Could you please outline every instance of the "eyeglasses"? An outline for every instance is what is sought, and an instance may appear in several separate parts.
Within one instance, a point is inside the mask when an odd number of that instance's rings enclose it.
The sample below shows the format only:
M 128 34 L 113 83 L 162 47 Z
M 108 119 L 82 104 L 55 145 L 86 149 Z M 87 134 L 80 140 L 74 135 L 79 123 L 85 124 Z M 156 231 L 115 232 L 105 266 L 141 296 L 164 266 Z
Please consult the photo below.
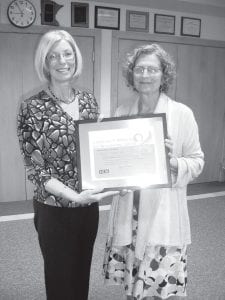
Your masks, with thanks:
M 47 60 L 51 63 L 54 63 L 60 60 L 62 56 L 66 61 L 72 60 L 76 57 L 75 56 L 74 52 L 68 51 L 61 53 L 51 53 L 47 56 Z
M 138 75 L 142 75 L 144 72 L 146 70 L 148 74 L 153 75 L 155 75 L 159 73 L 160 71 L 161 73 L 161 69 L 152 67 L 153 66 L 136 66 L 135 68 L 134 66 L 133 72 Z

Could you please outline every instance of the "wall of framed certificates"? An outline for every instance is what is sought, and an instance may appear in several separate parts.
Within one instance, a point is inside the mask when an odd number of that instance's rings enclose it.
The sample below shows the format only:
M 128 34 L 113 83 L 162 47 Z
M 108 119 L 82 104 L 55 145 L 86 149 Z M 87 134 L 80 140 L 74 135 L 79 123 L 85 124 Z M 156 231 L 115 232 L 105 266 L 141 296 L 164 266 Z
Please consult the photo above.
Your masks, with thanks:
M 114 0 L 102 2 L 86 0 L 71 1 L 61 0 L 56 1 L 44 0 L 37 1 L 31 0 L 37 13 L 37 17 L 31 26 L 44 25 L 68 27 L 81 27 L 93 29 L 104 29 L 126 31 L 145 32 L 149 33 L 171 35 L 187 37 L 204 38 L 211 38 L 220 40 L 220 36 L 225 40 L 224 34 L 220 26 L 222 21 L 224 26 L 224 18 L 223 11 L 218 8 L 208 9 L 203 4 L 195 10 L 195 3 L 189 4 L 186 11 L 182 6 L 183 4 L 179 3 L 179 11 L 175 5 L 170 6 L 166 5 L 157 9 L 157 1 L 152 5 L 135 5 L 130 5 L 128 0 L 121 0 L 121 2 Z M 0 24 L 10 24 L 7 14 L 8 5 L 10 4 L 10 0 L 6 0 L 1 4 L 0 11 Z

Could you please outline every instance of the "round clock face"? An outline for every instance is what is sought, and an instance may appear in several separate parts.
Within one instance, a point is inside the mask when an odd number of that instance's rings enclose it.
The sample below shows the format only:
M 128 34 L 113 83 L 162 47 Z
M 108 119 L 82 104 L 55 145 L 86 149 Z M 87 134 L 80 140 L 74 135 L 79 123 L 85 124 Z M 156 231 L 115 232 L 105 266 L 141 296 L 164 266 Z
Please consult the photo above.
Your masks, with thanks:
M 35 20 L 36 16 L 36 12 L 35 8 L 33 4 L 27 0 L 15 0 L 11 2 L 8 7 L 8 12 L 7 10 L 9 20 L 12 24 L 18 27 L 24 28 L 30 26 Z

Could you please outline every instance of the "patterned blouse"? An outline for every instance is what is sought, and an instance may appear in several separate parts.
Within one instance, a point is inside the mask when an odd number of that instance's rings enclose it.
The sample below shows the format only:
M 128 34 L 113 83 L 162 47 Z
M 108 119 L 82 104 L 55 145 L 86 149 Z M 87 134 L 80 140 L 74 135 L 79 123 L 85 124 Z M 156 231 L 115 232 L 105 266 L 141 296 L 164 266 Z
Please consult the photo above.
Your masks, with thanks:
M 22 102 L 18 116 L 18 134 L 20 147 L 25 163 L 28 175 L 28 179 L 35 185 L 34 199 L 49 205 L 61 207 L 73 207 L 78 205 L 71 201 L 52 195 L 45 190 L 45 183 L 52 177 L 56 178 L 63 183 L 78 192 L 77 150 L 76 152 L 77 142 L 77 124 L 69 114 L 65 112 L 59 104 L 55 101 L 43 90 L 37 94 Z M 79 119 L 97 119 L 98 115 L 98 105 L 93 95 L 87 92 L 76 90 L 75 94 L 79 104 Z

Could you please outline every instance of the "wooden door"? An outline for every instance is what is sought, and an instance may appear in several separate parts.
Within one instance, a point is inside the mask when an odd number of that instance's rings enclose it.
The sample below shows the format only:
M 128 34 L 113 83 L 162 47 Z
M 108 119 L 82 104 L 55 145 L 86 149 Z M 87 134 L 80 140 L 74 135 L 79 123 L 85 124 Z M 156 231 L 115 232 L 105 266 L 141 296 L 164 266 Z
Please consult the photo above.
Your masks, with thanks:
M 0 82 L 1 98 L 0 123 L 1 131 L 0 136 L 1 140 L 0 155 L 0 201 L 18 201 L 28 199 L 32 199 L 33 191 L 33 186 L 26 178 L 22 157 L 20 153 L 16 131 L 16 119 L 20 103 L 24 99 L 34 94 L 43 87 L 38 79 L 33 66 L 34 54 L 37 44 L 43 32 L 39 31 L 32 33 L 20 33 L 0 32 L 0 62 L 1 78 Z M 84 88 L 92 92 L 95 92 L 94 88 L 96 85 L 94 81 L 94 56 L 93 51 L 96 46 L 95 35 L 86 36 L 79 35 L 72 33 L 74 35 L 83 57 L 83 69 L 82 74 L 74 85 L 80 88 Z
M 5 201 L 26 200 L 25 182 L 25 173 L 19 150 L 18 140 L 16 134 L 16 120 L 19 96 L 22 94 L 22 82 L 21 59 L 22 39 L 16 34 L 12 33 L 10 36 L 6 33 L 0 33 L 0 95 L 0 129 L 0 201 Z
M 224 122 L 223 122 L 225 107 L 225 95 L 224 91 L 225 69 L 225 49 L 215 47 L 188 45 L 178 45 L 178 70 L 177 79 L 176 100 L 184 103 L 191 107 L 194 112 L 199 128 L 200 141 L 205 155 L 205 167 L 197 182 L 207 182 L 219 180 L 220 169 L 221 167 L 223 147 L 222 146 L 223 140 Z

